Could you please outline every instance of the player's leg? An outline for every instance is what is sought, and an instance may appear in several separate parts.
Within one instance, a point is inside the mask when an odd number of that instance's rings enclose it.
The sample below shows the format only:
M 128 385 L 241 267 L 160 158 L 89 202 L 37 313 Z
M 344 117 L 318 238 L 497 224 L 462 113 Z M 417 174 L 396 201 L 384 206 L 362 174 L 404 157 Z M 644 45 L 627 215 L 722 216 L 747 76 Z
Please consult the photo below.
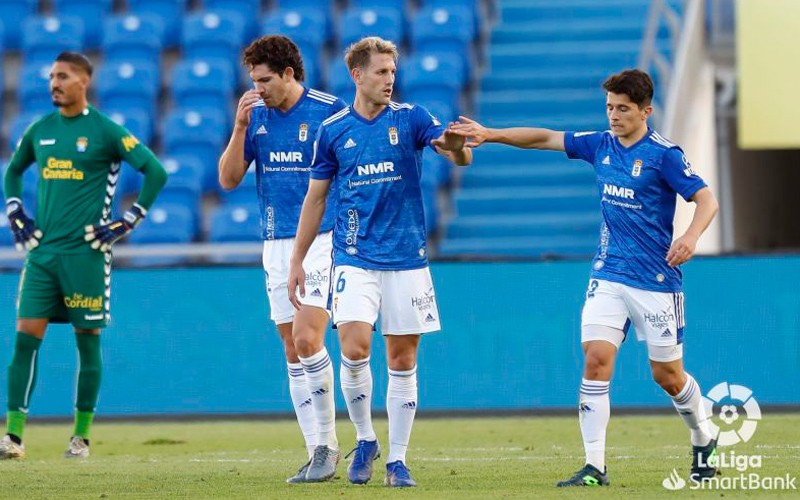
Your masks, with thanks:
M 700 386 L 692 376 L 684 370 L 683 359 L 684 307 L 684 293 L 663 293 L 649 292 L 641 295 L 640 307 L 648 312 L 643 316 L 650 321 L 644 321 L 640 328 L 647 332 L 648 352 L 653 377 L 656 382 L 670 397 L 676 410 L 690 431 L 690 439 L 692 447 L 692 458 L 691 477 L 695 479 L 706 477 L 713 477 L 716 473 L 716 441 L 712 435 L 704 405 Z
M 102 379 L 101 329 L 107 325 L 110 318 L 111 276 L 111 262 L 112 258 L 110 253 L 90 252 L 92 253 L 59 256 L 58 271 L 68 318 L 74 327 L 79 363 L 75 405 L 74 430 L 68 448 L 64 454 L 64 458 L 87 458 L 89 454 L 90 435 Z
M 381 309 L 382 327 L 386 344 L 389 379 L 387 394 L 387 410 L 389 430 L 389 446 L 385 484 L 394 487 L 404 487 L 417 486 L 407 467 L 407 453 L 418 403 L 417 364 L 417 354 L 421 334 L 440 331 L 439 313 L 434 288 L 429 268 L 412 270 L 383 272 L 383 301 Z
M 318 445 L 338 451 L 338 443 L 335 430 L 335 409 L 333 385 L 334 373 L 333 365 L 324 343 L 325 334 L 330 320 L 329 307 L 330 288 L 332 268 L 332 238 L 330 232 L 318 235 L 312 244 L 304 261 L 304 268 L 306 272 L 305 288 L 307 292 L 305 297 L 301 298 L 302 306 L 295 314 L 292 333 L 295 349 L 304 370 L 318 429 Z
M 619 347 L 624 340 L 629 326 L 628 311 L 625 302 L 618 292 L 616 284 L 600 280 L 591 280 L 588 287 L 581 322 L 581 340 L 584 353 L 584 369 L 579 394 L 579 421 L 585 454 L 585 466 L 569 478 L 557 483 L 558 487 L 579 486 L 603 486 L 609 484 L 605 460 L 606 432 L 610 417 L 610 382 L 613 375 L 614 364 Z
M 289 390 L 293 408 L 306 445 L 309 460 L 300 467 L 295 475 L 286 480 L 291 483 L 303 482 L 314 451 L 318 443 L 317 426 L 310 392 L 308 388 L 305 372 L 295 350 L 292 332 L 293 328 L 294 309 L 288 299 L 287 287 L 288 271 L 284 264 L 291 252 L 291 242 L 283 240 L 269 240 L 264 242 L 263 263 L 265 282 L 270 309 L 270 318 L 276 325 L 287 363 Z
M 16 338 L 13 356 L 8 368 L 7 434 L 0 441 L 0 459 L 23 458 L 25 453 L 22 441 L 28 413 L 28 408 L 36 382 L 39 350 L 49 322 L 49 318 L 58 317 L 63 313 L 58 279 L 54 271 L 54 256 L 38 252 L 29 254 L 20 276 L 19 294 L 17 304 Z
M 355 484 L 365 484 L 371 479 L 374 461 L 380 454 L 380 449 L 373 426 L 371 410 L 372 403 L 373 381 L 370 365 L 371 340 L 381 301 L 380 288 L 380 274 L 376 271 L 370 271 L 349 266 L 337 266 L 334 275 L 334 293 L 332 311 L 333 319 L 337 326 L 341 349 L 340 382 L 350 418 L 356 428 L 357 445 L 348 455 L 353 457 L 348 469 L 348 480 Z

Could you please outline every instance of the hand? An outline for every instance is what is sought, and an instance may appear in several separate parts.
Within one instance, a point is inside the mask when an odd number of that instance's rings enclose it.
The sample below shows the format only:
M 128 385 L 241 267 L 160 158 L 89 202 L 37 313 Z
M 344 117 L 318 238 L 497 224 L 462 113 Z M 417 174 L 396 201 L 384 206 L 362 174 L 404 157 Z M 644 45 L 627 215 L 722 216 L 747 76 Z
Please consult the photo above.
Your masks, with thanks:
M 129 210 L 125 212 L 122 219 L 118 219 L 105 224 L 91 225 L 85 227 L 85 240 L 91 243 L 91 247 L 102 252 L 108 252 L 114 243 L 129 233 L 137 226 L 141 223 L 147 213 L 146 209 L 135 203 Z
M 299 311 L 302 305 L 297 295 L 297 290 L 299 287 L 299 294 L 300 298 L 305 298 L 305 272 L 301 264 L 291 262 L 290 265 L 287 285 L 288 289 L 289 300 L 295 308 Z
M 472 148 L 478 147 L 488 139 L 488 129 L 479 123 L 464 116 L 459 116 L 459 120 L 447 128 L 454 133 L 467 138 L 465 146 Z
M 240 99 L 237 108 L 235 120 L 235 125 L 245 128 L 249 125 L 251 112 L 253 108 L 260 98 L 259 94 L 254 88 L 245 92 Z
M 694 254 L 698 239 L 695 235 L 685 234 L 673 242 L 667 254 L 666 258 L 668 265 L 675 267 L 684 263 L 690 260 Z
M 444 151 L 459 151 L 464 148 L 466 141 L 466 137 L 456 133 L 450 128 L 454 125 L 451 122 L 441 136 L 431 141 L 432 145 Z
M 15 248 L 19 251 L 25 249 L 30 250 L 37 247 L 44 234 L 35 225 L 34 221 L 30 218 L 26 214 L 19 198 L 8 198 L 6 205 L 6 211 L 15 244 Z

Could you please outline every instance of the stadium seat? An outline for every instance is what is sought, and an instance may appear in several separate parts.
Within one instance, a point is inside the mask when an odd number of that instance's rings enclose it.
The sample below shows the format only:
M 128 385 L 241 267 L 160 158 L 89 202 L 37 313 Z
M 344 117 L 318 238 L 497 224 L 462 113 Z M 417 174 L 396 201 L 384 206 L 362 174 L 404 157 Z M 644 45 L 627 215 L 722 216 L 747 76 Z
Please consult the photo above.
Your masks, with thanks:
M 324 40 L 330 39 L 332 34 L 333 26 L 332 20 L 334 19 L 335 10 L 334 8 L 335 0 L 276 0 L 277 6 L 277 10 L 290 10 L 320 13 L 325 18 L 324 27 Z
M 11 250 L 15 248 L 14 242 L 8 219 L 4 212 L 0 214 L 0 249 L 5 250 Z M 0 270 L 21 270 L 25 261 L 20 254 L 20 258 L 0 259 Z
M 436 54 L 416 54 L 401 62 L 401 69 L 398 73 L 400 78 L 399 86 L 404 100 L 414 103 L 420 100 L 439 101 L 448 105 L 453 109 L 458 110 L 459 106 L 460 94 L 465 82 L 462 81 L 463 69 L 460 58 L 446 58 Z
M 351 44 L 367 36 L 377 36 L 393 42 L 399 46 L 403 44 L 405 33 L 403 15 L 401 11 L 379 7 L 362 8 L 351 7 L 342 14 L 338 24 L 339 46 L 344 50 Z
M 329 92 L 349 103 L 353 102 L 355 93 L 355 85 L 343 57 L 339 57 L 331 60 L 328 70 L 328 88 Z
M 256 207 L 257 201 L 257 193 L 256 189 L 257 179 L 254 168 L 251 165 L 239 185 L 232 190 L 220 190 L 220 199 L 223 205 L 228 206 L 237 206 L 241 205 L 248 206 L 252 205 Z
M 260 216 L 258 208 L 253 204 L 242 206 L 220 206 L 212 212 L 209 238 L 210 242 L 224 245 L 228 244 L 254 242 L 260 241 Z M 220 264 L 249 263 L 259 263 L 262 258 L 261 252 L 256 251 L 250 254 L 238 255 L 227 255 L 223 254 L 213 255 L 210 258 L 212 262 Z
M 130 62 L 138 65 L 143 64 L 158 65 L 165 38 L 165 28 L 164 21 L 159 17 L 147 14 L 134 15 L 128 14 L 108 18 L 104 23 L 104 32 L 101 46 L 105 63 L 116 62 Z
M 17 143 L 30 125 L 45 114 L 42 112 L 30 111 L 26 111 L 14 117 L 9 126 L 8 142 L 9 150 L 12 152 L 16 150 Z M 46 111 L 48 112 L 54 111 L 51 104 L 50 109 Z
M 153 133 L 151 118 L 144 110 L 126 107 L 120 110 L 112 108 L 104 108 L 103 112 L 107 114 L 114 122 L 124 127 L 142 143 L 149 145 L 152 143 Z
M 186 11 L 187 0 L 128 0 L 128 6 L 130 11 L 138 15 L 147 14 L 157 16 L 163 21 L 164 29 L 164 46 L 168 48 L 173 48 L 178 46 L 181 38 L 182 17 Z
M 162 139 L 167 155 L 183 155 L 195 157 L 203 164 L 203 185 L 204 191 L 215 190 L 218 183 L 217 162 L 227 138 L 227 129 L 226 125 L 228 118 L 225 113 L 205 108 L 202 113 L 194 110 L 187 110 L 177 109 L 170 112 L 165 119 L 163 124 Z
M 109 62 L 101 66 L 97 73 L 96 86 L 100 107 L 105 110 L 139 110 L 151 117 L 155 115 L 160 87 L 159 67 L 154 64 L 138 62 Z
M 225 114 L 227 123 L 231 120 L 232 114 L 231 108 L 234 90 L 236 89 L 236 77 L 228 61 L 220 59 L 196 59 L 194 60 L 182 60 L 173 67 L 171 77 L 171 90 L 175 105 L 180 108 L 191 109 L 217 109 Z
M 202 11 L 188 15 L 183 21 L 181 47 L 184 59 L 211 59 L 216 58 L 227 62 L 234 70 L 238 67 L 239 53 L 245 37 L 245 27 L 244 20 L 240 14 L 225 10 L 220 11 Z
M 265 34 L 282 34 L 292 39 L 295 43 L 313 46 L 318 51 L 328 37 L 328 17 L 324 12 L 306 7 L 295 9 L 279 9 L 268 13 L 261 27 L 261 32 Z
M 2 46 L 7 49 L 15 50 L 21 48 L 22 30 L 24 20 L 30 16 L 35 16 L 38 6 L 40 0 L 0 0 L 0 17 L 3 23 L 3 41 Z
M 51 112 L 54 108 L 49 87 L 49 76 L 52 65 L 52 60 L 50 61 L 42 61 L 30 63 L 24 62 L 20 73 L 20 77 L 17 86 L 17 96 L 20 107 L 26 113 L 44 114 Z
M 159 196 L 159 203 L 172 203 L 184 206 L 191 209 L 197 214 L 201 214 L 202 177 L 203 173 L 201 164 L 187 162 L 181 163 L 174 159 L 163 160 L 163 165 L 169 176 L 167 182 Z M 201 217 L 196 217 L 198 222 Z
M 477 38 L 471 11 L 465 8 L 454 7 L 450 8 L 432 7 L 426 7 L 419 10 L 413 17 L 411 25 L 411 44 L 414 52 L 436 54 L 448 54 L 442 58 L 458 57 L 462 60 L 471 78 L 473 65 L 472 42 Z
M 259 36 L 258 29 L 258 22 L 261 12 L 261 0 L 203 0 L 203 7 L 210 11 L 227 11 L 239 16 L 242 20 L 244 27 L 243 38 L 240 43 L 246 44 L 251 40 Z
M 192 242 L 195 238 L 197 224 L 195 220 L 197 214 L 185 206 L 157 202 L 148 213 L 146 218 L 131 234 L 127 241 L 129 245 L 144 246 L 150 244 L 182 244 Z M 166 256 L 156 257 L 142 256 L 129 258 L 128 262 L 132 267 L 164 266 L 184 264 L 190 259 L 186 256 Z
M 83 47 L 84 30 L 83 22 L 80 18 L 69 16 L 33 16 L 23 21 L 22 38 L 22 56 L 26 64 L 52 64 L 57 55 L 63 51 L 81 51 Z
M 450 182 L 451 168 L 451 164 L 449 160 L 443 156 L 436 153 L 427 147 L 423 152 L 422 179 L 423 183 L 431 184 L 437 188 L 447 186 Z
M 83 22 L 84 30 L 84 44 L 87 49 L 97 49 L 100 45 L 103 33 L 101 20 L 108 16 L 112 10 L 112 0 L 52 0 L 51 3 L 55 9 L 55 13 L 59 16 L 72 16 L 80 18 Z

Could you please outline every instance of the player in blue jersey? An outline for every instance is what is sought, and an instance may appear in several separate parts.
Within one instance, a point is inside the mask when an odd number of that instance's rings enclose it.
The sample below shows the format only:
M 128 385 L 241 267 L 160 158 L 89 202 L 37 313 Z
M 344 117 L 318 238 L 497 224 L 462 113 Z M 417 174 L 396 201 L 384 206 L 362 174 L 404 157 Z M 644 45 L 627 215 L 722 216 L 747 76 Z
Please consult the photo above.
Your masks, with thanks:
M 288 482 L 293 483 L 325 481 L 333 477 L 340 456 L 335 430 L 335 409 L 333 395 L 333 366 L 323 342 L 329 319 L 329 299 L 332 268 L 332 212 L 325 215 L 304 262 L 306 273 L 304 282 L 309 291 L 296 313 L 287 296 L 288 263 L 292 250 L 301 207 L 308 184 L 315 132 L 322 121 L 345 107 L 345 103 L 336 97 L 304 86 L 303 62 L 297 46 L 288 38 L 281 36 L 265 36 L 254 41 L 244 50 L 243 61 L 254 83 L 254 88 L 244 93 L 239 102 L 232 137 L 219 162 L 219 182 L 224 189 L 232 189 L 239 185 L 252 161 L 255 165 L 262 234 L 264 240 L 263 263 L 272 320 L 276 323 L 288 363 L 290 397 L 309 451 L 309 459 Z
M 356 86 L 355 103 L 323 122 L 317 134 L 309 188 L 304 201 L 290 267 L 289 288 L 292 302 L 299 308 L 310 290 L 303 284 L 304 260 L 324 213 L 330 184 L 335 178 L 336 212 L 334 235 L 334 276 L 333 319 L 338 329 L 342 352 L 340 380 L 351 421 L 356 425 L 357 443 L 347 477 L 355 485 L 370 481 L 374 461 L 381 453 L 371 419 L 372 377 L 369 365 L 372 334 L 379 313 L 386 345 L 389 374 L 387 398 L 389 441 L 385 483 L 390 486 L 416 486 L 406 466 L 406 454 L 417 405 L 417 352 L 421 334 L 440 330 L 439 315 L 427 259 L 426 234 L 420 183 L 422 150 L 428 145 L 458 165 L 469 165 L 472 157 L 463 137 L 449 132 L 422 107 L 391 102 L 398 52 L 393 43 L 371 36 L 349 46 L 345 59 Z
M 559 482 L 558 486 L 609 485 L 605 464 L 605 436 L 610 413 L 609 387 L 617 352 L 632 323 L 639 339 L 646 341 L 653 378 L 672 398 L 674 406 L 690 430 L 693 449 L 692 479 L 698 480 L 715 475 L 713 463 L 716 441 L 710 431 L 698 383 L 683 369 L 684 298 L 680 265 L 693 257 L 698 239 L 712 221 L 718 209 L 717 201 L 702 179 L 692 169 L 681 149 L 648 127 L 647 120 L 652 112 L 653 83 L 648 74 L 638 70 L 627 70 L 608 78 L 604 85 L 610 130 L 603 132 L 562 132 L 539 128 L 490 129 L 462 116 L 452 129 L 469 138 L 467 145 L 473 147 L 485 142 L 501 143 L 523 148 L 565 151 L 569 158 L 580 159 L 592 164 L 596 172 L 603 219 L 598 250 L 594 259 L 581 322 L 581 336 L 585 362 L 580 394 L 579 417 L 586 455 L 586 465 L 570 479 Z M 677 194 L 696 204 L 693 218 L 685 233 L 673 241 L 673 222 Z

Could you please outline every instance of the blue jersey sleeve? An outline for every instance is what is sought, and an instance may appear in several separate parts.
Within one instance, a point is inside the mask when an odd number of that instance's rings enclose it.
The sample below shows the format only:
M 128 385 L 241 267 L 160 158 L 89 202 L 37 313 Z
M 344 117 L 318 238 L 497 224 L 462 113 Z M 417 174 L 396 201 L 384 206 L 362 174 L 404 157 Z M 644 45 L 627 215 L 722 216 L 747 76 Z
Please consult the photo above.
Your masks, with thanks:
M 338 167 L 338 162 L 332 147 L 328 139 L 327 128 L 323 126 L 319 126 L 313 146 L 312 164 L 311 167 L 310 178 L 315 179 L 329 179 L 333 178 Z
M 564 141 L 565 152 L 570 159 L 580 159 L 593 164 L 595 160 L 596 152 L 602 141 L 603 136 L 602 132 L 593 132 L 565 132 Z
M 421 150 L 428 146 L 435 151 L 434 147 L 430 145 L 431 141 L 441 136 L 445 129 L 442 125 L 440 121 L 424 108 L 420 106 L 415 106 L 412 110 L 411 123 L 414 128 L 415 134 L 416 148 Z
M 700 176 L 695 173 L 682 150 L 675 147 L 666 151 L 662 160 L 661 173 L 664 179 L 667 183 L 671 187 L 687 201 L 698 191 L 707 185 Z

